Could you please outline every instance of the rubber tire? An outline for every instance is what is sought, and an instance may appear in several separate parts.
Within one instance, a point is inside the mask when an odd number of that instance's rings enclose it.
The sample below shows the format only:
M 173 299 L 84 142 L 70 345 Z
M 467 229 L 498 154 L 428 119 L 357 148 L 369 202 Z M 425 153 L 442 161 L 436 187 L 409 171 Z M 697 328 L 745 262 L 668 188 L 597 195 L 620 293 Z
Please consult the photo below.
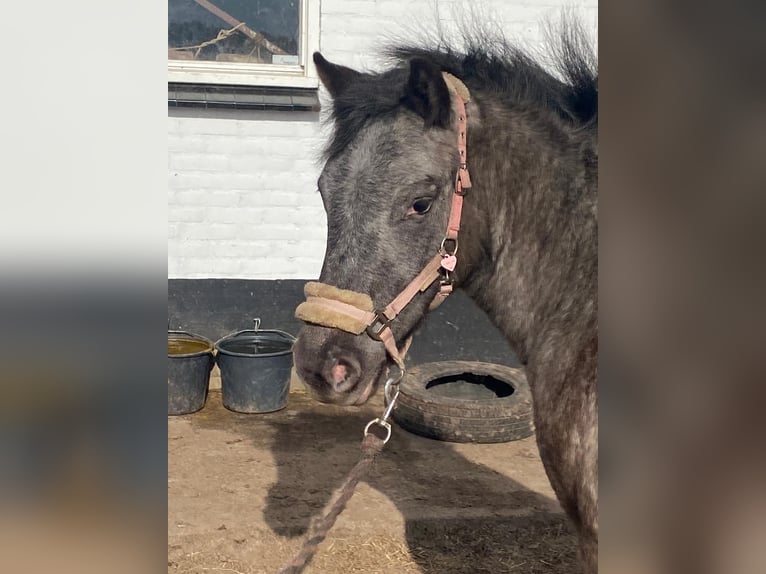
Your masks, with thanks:
M 523 370 L 496 364 L 467 361 L 444 361 L 420 365 L 407 372 L 400 385 L 400 393 L 392 418 L 405 430 L 430 438 L 450 442 L 494 443 L 514 441 L 531 436 L 534 432 L 531 393 Z M 428 383 L 439 378 L 464 373 L 491 376 L 512 386 L 515 390 L 510 396 L 479 400 L 470 400 L 439 396 L 426 389 Z

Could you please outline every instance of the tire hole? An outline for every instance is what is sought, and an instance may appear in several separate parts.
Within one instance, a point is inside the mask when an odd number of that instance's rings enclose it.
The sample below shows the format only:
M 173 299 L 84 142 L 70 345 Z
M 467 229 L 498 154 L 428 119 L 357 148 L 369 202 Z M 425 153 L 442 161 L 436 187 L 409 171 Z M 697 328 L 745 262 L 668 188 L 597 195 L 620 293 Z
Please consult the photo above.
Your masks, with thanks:
M 489 375 L 481 375 L 465 372 L 437 378 L 427 383 L 425 388 L 436 395 L 451 398 L 474 400 L 490 399 L 507 397 L 513 394 L 514 390 L 513 385 Z

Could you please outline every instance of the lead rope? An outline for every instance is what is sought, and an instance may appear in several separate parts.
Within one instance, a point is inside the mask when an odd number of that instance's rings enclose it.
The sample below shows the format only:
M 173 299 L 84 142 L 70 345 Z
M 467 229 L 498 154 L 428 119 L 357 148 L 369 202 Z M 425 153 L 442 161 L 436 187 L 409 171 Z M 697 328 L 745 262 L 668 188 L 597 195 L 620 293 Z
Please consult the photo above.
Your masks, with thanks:
M 336 492 L 335 500 L 329 506 L 323 517 L 310 526 L 304 543 L 290 563 L 280 570 L 279 574 L 300 574 L 308 564 L 315 554 L 318 547 L 326 537 L 338 517 L 345 508 L 347 503 L 352 496 L 358 483 L 371 466 L 376 456 L 382 449 L 386 441 L 371 433 L 366 433 L 361 445 L 361 458 L 353 468 L 342 485 Z
M 371 421 L 365 426 L 360 459 L 348 474 L 344 482 L 335 492 L 332 502 L 328 504 L 322 516 L 310 525 L 303 544 L 294 557 L 278 574 L 300 574 L 315 555 L 319 545 L 323 542 L 355 491 L 356 486 L 372 465 L 376 456 L 381 452 L 391 435 L 391 426 L 388 420 L 392 412 L 399 394 L 398 386 L 405 373 L 402 353 L 396 359 L 400 369 L 398 374 L 388 378 L 384 387 L 384 393 L 387 403 L 385 410 L 381 416 Z M 384 438 L 379 437 L 370 431 L 375 424 L 387 430 Z M 409 345 L 409 338 L 405 350 Z

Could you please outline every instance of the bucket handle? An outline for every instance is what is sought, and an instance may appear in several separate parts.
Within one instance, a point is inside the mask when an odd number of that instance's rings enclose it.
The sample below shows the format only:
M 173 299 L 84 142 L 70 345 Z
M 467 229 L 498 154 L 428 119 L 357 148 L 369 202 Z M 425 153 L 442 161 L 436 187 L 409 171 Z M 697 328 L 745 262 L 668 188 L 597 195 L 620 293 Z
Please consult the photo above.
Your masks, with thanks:
M 229 338 L 233 338 L 244 333 L 248 332 L 252 332 L 257 333 L 260 329 L 261 320 L 258 316 L 253 319 L 254 326 L 253 329 L 245 329 L 230 333 L 225 335 L 218 340 L 215 344 L 216 346 L 225 339 Z
M 243 329 L 245 330 L 241 330 L 234 332 L 233 332 L 226 334 L 220 338 L 215 342 L 215 347 L 218 348 L 219 344 L 225 340 L 226 339 L 233 338 L 243 333 L 249 332 L 253 332 L 252 331 L 251 329 Z
M 244 333 L 257 333 L 260 329 L 260 318 L 255 318 L 254 323 L 255 329 L 245 329 L 230 333 L 225 335 L 219 339 L 214 343 L 215 347 L 218 348 L 219 344 L 226 339 L 234 338 Z M 272 330 L 270 329 L 266 331 L 272 332 L 279 333 L 287 337 L 292 343 L 296 342 L 297 338 L 293 335 L 284 331 L 278 330 Z
M 297 339 L 296 337 L 287 332 L 275 329 L 270 331 L 274 332 L 279 333 L 284 335 L 291 340 L 294 344 Z M 260 330 L 261 319 L 258 317 L 253 318 L 254 323 L 254 327 L 253 331 L 256 333 Z M 248 330 L 243 330 L 235 334 L 239 334 Z
M 168 329 L 168 333 L 171 334 L 179 334 L 188 335 L 195 339 L 200 340 L 207 339 L 201 335 L 200 335 L 183 330 L 176 330 Z
M 250 332 L 257 333 L 260 329 L 261 320 L 259 317 L 253 318 L 253 325 L 254 323 L 253 329 L 245 329 L 230 333 L 225 335 L 220 339 L 216 343 L 216 344 L 224 339 L 237 336 L 243 333 Z

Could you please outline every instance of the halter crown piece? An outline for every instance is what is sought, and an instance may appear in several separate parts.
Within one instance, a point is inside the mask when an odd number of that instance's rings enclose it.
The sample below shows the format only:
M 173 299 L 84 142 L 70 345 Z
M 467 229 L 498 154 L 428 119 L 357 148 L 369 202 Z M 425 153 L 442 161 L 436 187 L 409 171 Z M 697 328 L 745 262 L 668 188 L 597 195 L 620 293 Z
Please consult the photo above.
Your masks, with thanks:
M 319 282 L 307 282 L 304 288 L 306 300 L 296 308 L 295 316 L 305 322 L 342 330 L 357 335 L 366 333 L 374 339 L 383 343 L 392 360 L 404 372 L 404 356 L 411 340 L 406 341 L 401 351 L 397 346 L 390 324 L 417 294 L 426 291 L 436 280 L 440 279 L 440 288 L 429 309 L 434 309 L 443 302 L 452 291 L 452 274 L 457 262 L 458 236 L 462 211 L 463 197 L 471 185 L 467 164 L 467 150 L 466 133 L 467 125 L 465 104 L 470 101 L 470 94 L 464 83 L 450 73 L 442 72 L 443 77 L 450 93 L 453 109 L 457 118 L 459 162 L 452 197 L 451 209 L 446 232 L 436 254 L 416 277 L 383 310 L 375 310 L 373 302 L 369 295 L 342 289 Z

